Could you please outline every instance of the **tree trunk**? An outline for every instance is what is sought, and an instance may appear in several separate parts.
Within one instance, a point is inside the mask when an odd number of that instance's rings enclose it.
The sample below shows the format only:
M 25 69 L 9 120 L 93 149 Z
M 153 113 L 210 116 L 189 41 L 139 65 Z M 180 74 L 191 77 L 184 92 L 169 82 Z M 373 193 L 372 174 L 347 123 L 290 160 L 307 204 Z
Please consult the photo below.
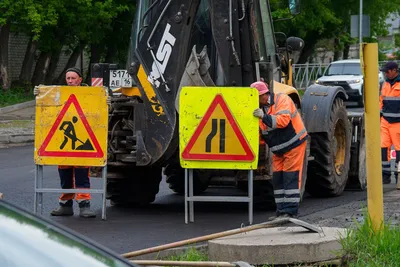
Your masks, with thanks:
M 57 81 L 55 81 L 55 83 L 60 84 L 64 84 L 65 82 L 65 73 L 68 68 L 75 67 L 78 59 L 84 46 L 83 45 L 81 49 L 81 46 L 77 45 L 72 52 L 64 69 L 63 70 L 59 75 L 57 79 Z
M 343 59 L 348 59 L 349 56 L 350 44 L 345 44 L 343 52 Z
M 31 81 L 32 86 L 35 86 L 43 83 L 48 69 L 51 56 L 51 52 L 41 52 L 39 58 L 36 63 L 35 69 Z
M 340 50 L 338 49 L 339 45 L 339 40 L 338 38 L 334 38 L 334 59 L 332 60 L 336 61 L 339 60 L 340 56 Z
M 57 50 L 53 51 L 49 65 L 48 71 L 47 71 L 45 79 L 45 83 L 46 85 L 50 85 L 53 84 L 54 79 L 54 75 L 57 67 L 62 49 L 61 45 Z
M 32 70 L 35 60 L 35 54 L 37 46 L 37 41 L 35 40 L 31 37 L 29 42 L 27 48 L 24 58 L 19 77 L 19 81 L 26 89 L 30 88 Z
M 94 63 L 99 63 L 101 58 L 102 53 L 104 48 L 97 44 L 93 44 L 92 43 L 90 51 L 91 49 L 90 61 L 88 69 L 88 74 L 86 78 L 85 83 L 87 83 L 89 86 L 91 83 L 91 65 Z
M 105 62 L 108 63 L 114 63 L 115 60 L 117 56 L 117 46 L 115 44 L 111 44 L 111 46 L 109 45 L 107 49 L 107 53 L 105 58 Z M 121 67 L 120 65 L 119 67 Z
M 311 39 L 308 43 L 306 42 L 304 49 L 303 49 L 298 61 L 297 64 L 302 64 L 306 63 L 315 50 L 316 41 L 311 41 Z
M 9 76 L 8 68 L 9 66 L 8 53 L 10 28 L 10 24 L 4 24 L 0 29 L 0 85 L 5 91 L 9 89 L 10 89 L 11 83 Z

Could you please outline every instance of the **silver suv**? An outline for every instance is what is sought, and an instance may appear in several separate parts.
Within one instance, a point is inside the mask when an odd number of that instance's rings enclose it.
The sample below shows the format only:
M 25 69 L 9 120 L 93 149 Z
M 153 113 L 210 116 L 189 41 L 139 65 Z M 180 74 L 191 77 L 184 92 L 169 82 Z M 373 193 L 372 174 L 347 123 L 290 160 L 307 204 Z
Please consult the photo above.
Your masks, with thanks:
M 361 70 L 360 63 L 360 59 L 350 59 L 346 60 L 343 60 L 332 62 L 325 71 L 322 77 L 318 78 L 315 83 L 330 86 L 339 86 L 343 87 L 349 97 L 348 101 L 357 102 L 358 106 L 363 106 L 363 88 L 364 90 L 363 81 L 363 76 Z M 383 77 L 382 73 L 378 73 L 379 80 L 380 86 L 383 82 Z

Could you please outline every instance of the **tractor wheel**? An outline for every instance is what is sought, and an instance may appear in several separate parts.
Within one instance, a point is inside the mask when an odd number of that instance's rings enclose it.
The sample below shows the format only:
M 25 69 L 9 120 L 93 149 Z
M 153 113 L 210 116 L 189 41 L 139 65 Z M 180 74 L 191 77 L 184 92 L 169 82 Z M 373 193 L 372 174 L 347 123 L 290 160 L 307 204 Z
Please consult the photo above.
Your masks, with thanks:
M 185 190 L 185 179 L 184 181 L 185 175 L 185 169 L 181 168 L 179 164 L 168 164 L 164 169 L 164 174 L 166 177 L 166 181 L 169 185 L 169 188 L 176 193 L 184 195 Z M 209 184 L 211 178 L 210 171 L 204 170 L 193 170 L 193 185 L 194 195 L 199 194 L 204 192 L 208 188 Z
M 109 179 L 107 185 L 107 197 L 110 201 L 112 205 L 135 206 L 144 206 L 154 201 L 156 196 L 159 191 L 159 186 L 162 176 L 161 168 L 157 167 L 155 168 L 134 168 L 124 169 L 124 172 L 112 173 L 119 178 L 114 179 Z
M 300 201 L 302 201 L 306 190 L 307 175 L 308 165 L 308 159 L 310 152 L 310 142 L 307 140 L 306 150 L 303 162 L 302 177 L 301 176 L 300 193 Z
M 351 131 L 346 109 L 342 99 L 337 98 L 334 103 L 331 109 L 329 131 L 325 133 L 310 133 L 311 139 L 310 151 L 315 160 L 309 161 L 308 172 L 308 179 L 306 189 L 310 195 L 319 197 L 336 196 L 340 195 L 343 191 L 347 183 L 350 161 Z
M 363 137 L 359 146 L 358 151 L 355 151 L 354 156 L 355 156 L 354 161 L 358 161 L 353 165 L 357 167 L 357 169 L 349 174 L 349 178 L 347 183 L 346 190 L 357 190 L 361 191 L 365 190 L 367 186 L 366 173 L 366 154 L 365 137 Z

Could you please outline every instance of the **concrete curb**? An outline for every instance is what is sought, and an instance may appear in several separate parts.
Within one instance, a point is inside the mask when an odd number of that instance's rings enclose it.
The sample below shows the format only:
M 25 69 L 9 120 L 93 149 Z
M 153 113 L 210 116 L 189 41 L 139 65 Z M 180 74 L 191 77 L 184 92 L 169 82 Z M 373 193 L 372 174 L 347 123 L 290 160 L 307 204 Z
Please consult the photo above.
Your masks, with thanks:
M 32 134 L 23 134 L 19 135 L 0 135 L 0 148 L 6 148 L 15 146 L 22 145 L 32 144 L 34 141 L 34 135 Z
M 35 106 L 36 100 L 31 100 L 33 101 L 28 101 L 26 102 L 13 105 L 1 108 L 0 109 L 0 114 L 3 114 L 11 112 L 22 109 L 30 107 Z

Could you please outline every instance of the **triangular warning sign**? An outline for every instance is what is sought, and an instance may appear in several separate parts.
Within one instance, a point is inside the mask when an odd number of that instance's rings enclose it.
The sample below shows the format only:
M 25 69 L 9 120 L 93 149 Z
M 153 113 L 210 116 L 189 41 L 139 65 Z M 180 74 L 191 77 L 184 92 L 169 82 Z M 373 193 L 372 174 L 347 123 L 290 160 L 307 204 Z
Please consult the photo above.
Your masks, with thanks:
M 214 99 L 200 122 L 191 138 L 182 153 L 182 158 L 186 160 L 220 161 L 253 161 L 255 156 L 245 137 L 242 132 L 222 96 L 219 93 Z
M 82 109 L 75 95 L 71 94 L 67 101 L 61 110 L 38 152 L 38 156 L 75 158 L 102 158 L 104 154 L 98 141 L 92 130 Z M 57 142 L 53 141 L 54 137 L 56 133 L 62 136 L 61 142 Z M 68 111 L 78 115 L 71 118 L 65 118 Z M 75 125 L 82 125 L 82 129 L 85 134 L 83 135 L 81 130 L 79 135 Z M 85 135 L 89 138 L 83 138 L 83 137 Z

